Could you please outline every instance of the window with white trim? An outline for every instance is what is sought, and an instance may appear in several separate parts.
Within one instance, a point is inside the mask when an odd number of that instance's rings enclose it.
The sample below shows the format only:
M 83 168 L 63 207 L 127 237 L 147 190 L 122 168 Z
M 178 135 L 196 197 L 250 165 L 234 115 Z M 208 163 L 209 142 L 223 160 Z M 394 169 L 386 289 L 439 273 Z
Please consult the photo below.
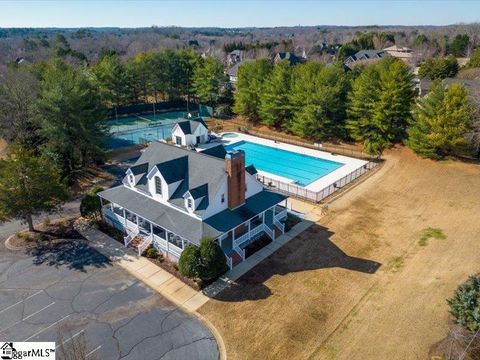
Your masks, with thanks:
M 187 198 L 187 207 L 190 209 L 192 209 L 193 205 L 192 199 L 191 198 Z
M 221 197 L 221 203 L 224 203 L 225 201 L 225 194 L 222 194 Z

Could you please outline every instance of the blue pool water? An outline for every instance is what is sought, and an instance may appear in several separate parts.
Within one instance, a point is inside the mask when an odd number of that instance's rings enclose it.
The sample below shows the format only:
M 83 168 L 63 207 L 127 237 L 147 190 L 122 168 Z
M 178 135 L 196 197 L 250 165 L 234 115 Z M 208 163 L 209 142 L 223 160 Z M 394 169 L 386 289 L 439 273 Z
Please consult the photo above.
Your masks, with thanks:
M 298 185 L 305 186 L 333 171 L 345 165 L 341 163 L 314 157 L 293 152 L 246 141 L 241 141 L 226 146 L 226 151 L 241 150 L 245 151 L 246 161 L 246 165 L 254 165 L 259 170 L 294 180 Z

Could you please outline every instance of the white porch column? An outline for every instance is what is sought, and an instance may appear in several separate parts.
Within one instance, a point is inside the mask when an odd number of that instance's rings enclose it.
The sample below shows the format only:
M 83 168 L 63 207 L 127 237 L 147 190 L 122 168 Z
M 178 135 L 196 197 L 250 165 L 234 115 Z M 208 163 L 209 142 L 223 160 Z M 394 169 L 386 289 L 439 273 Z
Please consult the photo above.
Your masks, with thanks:
M 112 201 L 110 204 L 110 208 L 112 212 L 114 211 L 114 207 Z
M 182 242 L 182 251 L 185 247 L 184 240 L 185 239 L 181 238 Z
M 122 212 L 123 210 L 124 225 L 126 228 L 127 224 L 126 212 L 125 208 L 123 208 Z
M 169 236 L 169 232 L 165 229 L 166 239 L 166 246 L 167 256 L 169 253 L 169 239 L 168 241 Z
M 252 219 L 248 220 L 248 239 L 250 239 L 251 224 L 251 220 Z
M 265 224 L 265 210 L 262 214 L 262 224 Z
M 150 221 L 150 233 L 153 237 L 153 225 Z

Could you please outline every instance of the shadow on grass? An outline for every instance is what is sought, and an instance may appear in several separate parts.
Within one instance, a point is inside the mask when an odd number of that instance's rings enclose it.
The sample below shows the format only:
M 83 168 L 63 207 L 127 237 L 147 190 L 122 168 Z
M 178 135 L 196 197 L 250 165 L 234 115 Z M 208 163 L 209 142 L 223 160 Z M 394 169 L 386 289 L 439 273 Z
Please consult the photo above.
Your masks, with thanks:
M 71 269 L 85 272 L 87 267 L 92 266 L 98 268 L 104 267 L 112 265 L 110 260 L 89 246 L 85 241 L 79 240 L 61 240 L 59 241 L 41 242 L 34 248 L 28 250 L 27 252 L 30 256 L 34 256 L 32 262 L 36 265 L 45 265 L 57 267 L 65 266 Z
M 249 271 L 240 278 L 233 284 L 218 294 L 214 298 L 221 301 L 237 301 L 265 299 L 271 295 L 271 290 L 264 284 L 267 280 L 276 275 L 285 275 L 290 273 L 331 268 L 342 268 L 352 271 L 373 274 L 379 269 L 381 263 L 348 255 L 331 240 L 333 233 L 326 228 L 314 223 L 306 230 Z

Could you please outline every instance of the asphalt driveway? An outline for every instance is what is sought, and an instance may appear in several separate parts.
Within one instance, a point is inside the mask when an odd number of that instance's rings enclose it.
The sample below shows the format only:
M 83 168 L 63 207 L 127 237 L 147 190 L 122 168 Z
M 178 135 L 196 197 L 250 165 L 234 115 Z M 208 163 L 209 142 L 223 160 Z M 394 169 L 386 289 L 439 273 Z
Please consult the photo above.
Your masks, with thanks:
M 82 348 L 87 359 L 217 359 L 219 355 L 215 339 L 208 329 L 197 319 L 181 310 L 93 249 L 85 241 L 63 241 L 60 245 L 38 249 L 28 252 L 11 252 L 2 245 L 0 249 L 0 340 L 5 341 L 57 341 L 57 352 L 74 346 Z

